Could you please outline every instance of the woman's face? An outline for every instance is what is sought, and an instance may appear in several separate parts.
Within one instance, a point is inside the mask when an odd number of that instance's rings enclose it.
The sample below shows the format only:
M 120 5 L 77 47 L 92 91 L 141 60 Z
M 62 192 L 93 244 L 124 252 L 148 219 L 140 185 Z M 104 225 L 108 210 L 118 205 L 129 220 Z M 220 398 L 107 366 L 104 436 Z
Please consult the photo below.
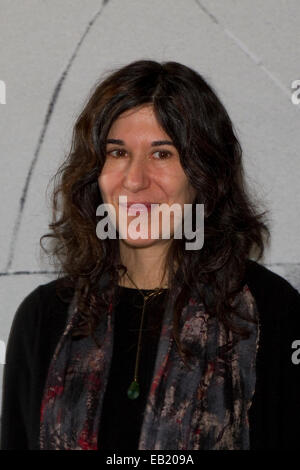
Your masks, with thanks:
M 113 205 L 116 213 L 116 228 L 128 244 L 132 246 L 146 246 L 162 242 L 163 219 L 160 215 L 158 225 L 154 222 L 157 209 L 134 213 L 130 215 L 127 208 L 119 205 L 119 196 L 127 196 L 127 202 L 166 204 L 165 208 L 175 203 L 179 204 L 183 211 L 184 204 L 193 203 L 197 192 L 190 184 L 182 168 L 178 153 L 170 138 L 160 126 L 157 121 L 153 111 L 152 105 L 144 105 L 141 107 L 132 109 L 121 114 L 113 123 L 107 136 L 106 155 L 106 160 L 98 180 L 99 186 L 104 203 L 109 203 Z M 142 232 L 146 238 L 132 239 L 128 230 L 124 231 L 122 227 L 128 228 L 130 223 L 139 217 L 144 223 L 135 229 Z M 170 225 L 170 239 L 173 235 L 175 227 L 178 221 L 178 216 L 174 217 L 172 211 L 163 210 L 164 214 L 168 217 Z M 151 224 L 156 226 L 159 236 L 151 239 Z M 144 222 L 148 225 L 146 233 Z

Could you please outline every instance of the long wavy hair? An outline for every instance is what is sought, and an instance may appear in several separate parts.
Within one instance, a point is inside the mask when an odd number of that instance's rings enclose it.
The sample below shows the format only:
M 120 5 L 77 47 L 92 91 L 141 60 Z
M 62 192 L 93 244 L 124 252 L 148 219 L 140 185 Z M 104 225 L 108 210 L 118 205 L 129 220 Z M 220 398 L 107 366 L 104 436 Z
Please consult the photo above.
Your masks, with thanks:
M 106 138 L 113 122 L 125 111 L 145 104 L 152 104 L 155 115 L 159 123 L 172 140 L 179 153 L 181 165 L 191 184 L 197 191 L 194 208 L 198 202 L 204 204 L 204 246 L 199 250 L 185 250 L 185 238 L 174 239 L 166 255 L 165 269 L 168 273 L 168 296 L 174 297 L 173 334 L 179 352 L 185 363 L 190 351 L 181 347 L 179 335 L 180 315 L 190 296 L 201 299 L 210 315 L 216 315 L 226 328 L 245 338 L 248 332 L 234 324 L 232 315 L 239 314 L 233 310 L 232 301 L 243 285 L 247 262 L 250 257 L 261 259 L 270 234 L 266 219 L 266 210 L 262 212 L 258 209 L 260 204 L 249 191 L 244 175 L 241 147 L 228 114 L 216 93 L 200 74 L 179 62 L 158 62 L 150 60 L 138 60 L 120 68 L 111 70 L 95 84 L 74 126 L 70 151 L 54 176 L 54 189 L 51 196 L 52 218 L 49 227 L 51 231 L 40 238 L 40 246 L 54 261 L 54 265 L 58 268 L 57 293 L 65 301 L 70 301 L 75 289 L 78 295 L 78 307 L 81 313 L 81 321 L 73 336 L 83 337 L 91 334 L 96 341 L 94 333 L 100 318 L 116 301 L 117 286 L 121 270 L 126 273 L 127 267 L 121 264 L 118 239 L 99 239 L 96 234 L 97 217 L 96 208 L 103 202 L 98 184 L 98 179 L 106 158 Z M 109 280 L 105 288 L 99 289 L 99 280 L 105 273 Z M 50 237 L 51 243 L 48 249 L 44 247 L 42 242 L 45 237 Z

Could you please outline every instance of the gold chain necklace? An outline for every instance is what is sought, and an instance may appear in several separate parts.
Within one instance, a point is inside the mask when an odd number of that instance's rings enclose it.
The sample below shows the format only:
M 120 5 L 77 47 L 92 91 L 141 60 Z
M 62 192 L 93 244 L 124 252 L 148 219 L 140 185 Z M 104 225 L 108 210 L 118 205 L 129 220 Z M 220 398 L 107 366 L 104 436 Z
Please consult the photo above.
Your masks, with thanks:
M 143 324 L 146 301 L 150 298 L 152 298 L 162 293 L 164 289 L 160 288 L 157 288 L 152 292 L 148 294 L 144 295 L 134 282 L 130 277 L 128 273 L 126 273 L 129 279 L 132 283 L 137 289 L 143 297 L 144 301 L 143 306 L 139 331 L 138 343 L 137 350 L 135 365 L 134 376 L 133 380 L 127 391 L 127 397 L 133 400 L 137 398 L 140 394 L 140 386 L 138 382 L 138 371 L 140 356 L 141 345 L 142 329 Z

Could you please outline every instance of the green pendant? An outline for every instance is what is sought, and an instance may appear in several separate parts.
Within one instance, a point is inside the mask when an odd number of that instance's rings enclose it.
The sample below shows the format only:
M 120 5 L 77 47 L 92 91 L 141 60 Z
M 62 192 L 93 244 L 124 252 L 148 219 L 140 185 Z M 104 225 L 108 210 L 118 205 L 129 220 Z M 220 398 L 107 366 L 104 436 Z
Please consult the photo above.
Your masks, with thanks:
M 132 400 L 137 398 L 139 395 L 139 384 L 134 380 L 129 387 L 127 392 L 128 398 L 132 399 Z

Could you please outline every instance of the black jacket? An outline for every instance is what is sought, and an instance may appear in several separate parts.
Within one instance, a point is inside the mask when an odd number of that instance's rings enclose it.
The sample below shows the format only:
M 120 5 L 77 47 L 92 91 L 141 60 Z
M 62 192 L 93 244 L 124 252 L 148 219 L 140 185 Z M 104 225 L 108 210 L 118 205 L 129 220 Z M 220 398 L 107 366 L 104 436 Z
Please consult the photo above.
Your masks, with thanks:
M 295 449 L 299 446 L 300 401 L 300 362 L 300 347 L 299 352 L 291 346 L 295 340 L 300 340 L 300 294 L 288 281 L 256 262 L 248 260 L 245 280 L 256 301 L 261 323 L 260 339 L 257 357 L 257 383 L 252 405 L 249 411 L 250 437 L 251 449 L 274 449 L 278 450 Z M 35 288 L 22 302 L 16 312 L 11 329 L 6 351 L 6 363 L 4 369 L 1 428 L 1 449 L 38 449 L 39 423 L 40 404 L 49 364 L 56 345 L 65 327 L 68 304 L 61 301 L 55 293 L 55 280 Z

